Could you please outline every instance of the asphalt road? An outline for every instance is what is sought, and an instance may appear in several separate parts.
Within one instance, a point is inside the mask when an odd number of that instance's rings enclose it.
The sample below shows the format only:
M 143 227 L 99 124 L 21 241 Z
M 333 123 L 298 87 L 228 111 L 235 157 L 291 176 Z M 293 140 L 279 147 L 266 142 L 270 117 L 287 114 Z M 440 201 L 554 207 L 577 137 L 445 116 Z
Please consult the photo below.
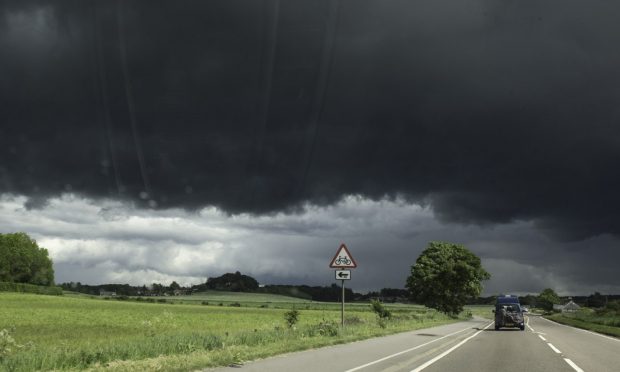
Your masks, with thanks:
M 304 372 L 308 371 L 369 372 L 381 371 L 392 372 L 402 371 L 411 372 L 426 371 L 430 372 L 449 371 L 470 372 L 477 371 L 519 372 L 536 371 L 584 371 L 589 372 L 620 371 L 620 340 L 557 324 L 537 316 L 530 316 L 525 318 L 528 324 L 525 331 L 505 329 L 495 332 L 492 321 L 479 319 L 336 346 L 288 354 L 248 363 L 242 366 L 228 367 L 206 370 L 221 372 L 246 371 L 285 371 Z

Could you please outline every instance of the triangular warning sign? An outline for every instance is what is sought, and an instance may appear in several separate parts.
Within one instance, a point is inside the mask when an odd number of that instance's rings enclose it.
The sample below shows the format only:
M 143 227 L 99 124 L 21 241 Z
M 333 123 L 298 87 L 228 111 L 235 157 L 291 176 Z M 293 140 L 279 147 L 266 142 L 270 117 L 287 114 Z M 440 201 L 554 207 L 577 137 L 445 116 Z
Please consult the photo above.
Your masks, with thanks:
M 332 260 L 329 266 L 331 268 L 355 268 L 358 266 L 348 250 L 345 244 L 341 244 L 341 245 L 336 254 Z

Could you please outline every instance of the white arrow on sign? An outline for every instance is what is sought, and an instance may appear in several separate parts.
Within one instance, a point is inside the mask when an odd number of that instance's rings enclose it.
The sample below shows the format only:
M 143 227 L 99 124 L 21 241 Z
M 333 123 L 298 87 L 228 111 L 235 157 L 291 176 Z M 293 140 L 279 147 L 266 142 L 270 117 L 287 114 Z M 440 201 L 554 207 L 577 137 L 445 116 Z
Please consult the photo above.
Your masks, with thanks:
M 335 278 L 338 280 L 350 280 L 351 278 L 351 271 L 349 270 L 336 270 L 335 273 Z
M 332 260 L 329 266 L 331 268 L 354 268 L 358 267 L 353 258 L 347 248 L 345 244 L 341 244 L 341 245 L 336 254 Z

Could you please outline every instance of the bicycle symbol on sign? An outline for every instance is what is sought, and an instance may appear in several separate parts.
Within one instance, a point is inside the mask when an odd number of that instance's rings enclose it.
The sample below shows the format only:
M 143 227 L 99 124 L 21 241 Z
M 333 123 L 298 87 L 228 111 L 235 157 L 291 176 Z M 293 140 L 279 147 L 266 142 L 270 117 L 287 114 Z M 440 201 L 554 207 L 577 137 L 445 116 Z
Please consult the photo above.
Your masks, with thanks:
M 338 265 L 349 265 L 353 262 L 350 259 L 345 256 L 340 256 L 335 260 L 335 264 Z

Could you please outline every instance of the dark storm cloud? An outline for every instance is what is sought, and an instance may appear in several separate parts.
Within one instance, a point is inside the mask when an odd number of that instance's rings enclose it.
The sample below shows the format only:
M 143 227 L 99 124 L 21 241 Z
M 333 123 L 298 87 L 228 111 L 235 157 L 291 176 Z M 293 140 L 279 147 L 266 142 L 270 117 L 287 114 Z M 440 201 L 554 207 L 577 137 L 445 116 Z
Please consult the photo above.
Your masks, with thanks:
M 429 204 L 442 220 L 481 224 L 528 219 L 564 239 L 579 239 L 603 233 L 619 234 L 620 174 L 616 169 L 620 156 L 620 69 L 620 24 L 620 5 L 613 2 L 542 1 L 225 1 L 204 2 L 110 1 L 70 1 L 4 2 L 0 15 L 0 191 L 33 196 L 32 208 L 44 206 L 43 199 L 68 190 L 90 196 L 129 199 L 147 206 L 196 208 L 214 204 L 229 212 L 265 213 L 295 209 L 304 202 L 327 205 L 350 193 L 375 199 L 398 196 Z

